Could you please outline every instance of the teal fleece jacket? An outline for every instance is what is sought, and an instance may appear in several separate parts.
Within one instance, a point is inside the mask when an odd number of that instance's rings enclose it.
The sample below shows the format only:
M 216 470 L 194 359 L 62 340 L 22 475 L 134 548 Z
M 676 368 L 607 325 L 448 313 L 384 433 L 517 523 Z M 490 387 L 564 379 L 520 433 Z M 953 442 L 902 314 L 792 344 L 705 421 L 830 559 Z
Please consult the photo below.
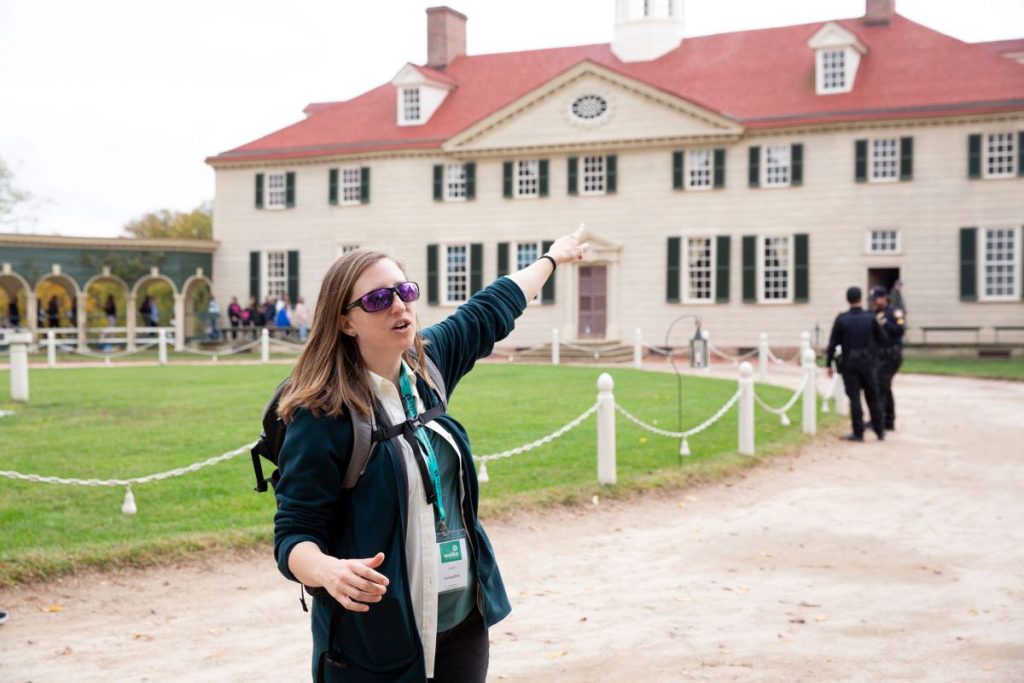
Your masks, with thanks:
M 408 583 L 405 547 L 407 499 L 406 471 L 401 457 L 388 442 L 377 445 L 356 487 L 345 492 L 340 485 L 354 444 L 349 416 L 317 418 L 300 408 L 288 426 L 279 458 L 280 479 L 275 490 L 278 506 L 275 518 L 275 556 L 281 573 L 296 581 L 288 567 L 288 557 L 295 544 L 308 540 L 333 557 L 362 558 L 385 552 L 385 562 L 377 569 L 391 580 L 384 598 L 362 614 L 342 609 L 332 651 L 341 653 L 345 666 L 324 666 L 326 681 L 363 682 L 421 682 L 426 680 L 422 646 L 416 626 Z M 521 288 L 509 278 L 500 278 L 459 307 L 448 319 L 422 330 L 426 351 L 442 373 L 449 399 L 463 376 L 471 370 L 477 360 L 490 354 L 495 343 L 508 335 L 527 304 Z M 511 609 L 490 542 L 477 517 L 479 490 L 466 429 L 446 413 L 437 421 L 453 435 L 463 459 L 463 483 L 466 493 L 463 513 L 474 553 L 478 607 L 488 627 L 500 621 Z M 339 604 L 331 597 L 313 600 L 312 619 L 314 681 L 322 652 L 327 651 L 331 613 Z M 437 401 L 420 377 L 417 386 L 429 409 Z

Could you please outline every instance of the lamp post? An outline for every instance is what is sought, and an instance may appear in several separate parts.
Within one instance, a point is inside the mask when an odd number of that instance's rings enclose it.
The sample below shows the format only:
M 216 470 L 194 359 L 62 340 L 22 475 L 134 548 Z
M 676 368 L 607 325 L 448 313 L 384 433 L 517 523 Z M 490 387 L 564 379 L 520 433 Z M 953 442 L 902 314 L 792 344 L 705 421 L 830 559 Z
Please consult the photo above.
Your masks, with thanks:
M 690 355 L 690 368 L 708 368 L 709 352 L 708 343 L 701 330 L 701 320 L 698 316 L 687 314 L 678 317 L 670 325 L 666 333 L 665 346 L 667 350 L 669 360 L 677 376 L 678 414 L 678 430 L 682 432 L 682 396 L 681 373 L 675 362 L 670 341 L 672 331 L 675 325 L 685 319 L 693 319 L 695 323 L 695 334 L 689 341 Z

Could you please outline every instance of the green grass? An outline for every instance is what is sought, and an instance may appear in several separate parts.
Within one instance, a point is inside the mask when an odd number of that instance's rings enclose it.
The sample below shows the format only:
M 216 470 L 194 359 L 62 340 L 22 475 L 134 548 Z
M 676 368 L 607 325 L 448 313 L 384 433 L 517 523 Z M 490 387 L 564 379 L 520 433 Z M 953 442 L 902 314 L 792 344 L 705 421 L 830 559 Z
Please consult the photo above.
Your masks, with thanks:
M 1024 359 L 1017 358 L 1005 359 L 954 358 L 906 358 L 901 368 L 900 372 L 946 375 L 953 375 L 984 378 L 1024 381 Z
M 287 365 L 194 366 L 48 369 L 31 370 L 31 401 L 24 405 L 9 402 L 9 373 L 0 371 L 0 409 L 17 411 L 14 416 L 0 418 L 0 470 L 82 478 L 129 478 L 184 466 L 253 441 L 263 406 L 271 390 L 291 369 Z M 68 486 L 0 479 L 0 584 L 44 578 L 82 568 L 148 564 L 182 557 L 205 549 L 270 545 L 275 504 L 272 495 L 254 494 L 250 458 L 245 454 L 223 463 L 177 478 L 133 487 L 139 514 L 121 515 L 124 488 Z M 594 494 L 624 496 L 646 489 L 708 480 L 757 462 L 736 454 L 736 413 L 734 409 L 711 429 L 689 440 L 694 455 L 680 462 L 677 441 L 646 432 L 618 418 L 618 486 L 600 488 L 596 483 L 596 421 L 592 418 L 554 443 L 488 466 L 491 482 L 482 486 L 482 514 L 499 514 L 508 509 L 587 500 Z M 486 365 L 481 365 L 460 384 L 449 409 L 467 428 L 477 455 L 513 448 L 546 435 L 572 419 L 595 402 L 598 368 Z M 678 428 L 675 375 L 613 368 L 616 399 L 636 416 L 670 430 Z M 694 426 L 715 411 L 735 390 L 736 383 L 688 376 L 684 381 L 684 429 Z M 776 416 L 757 411 L 758 455 L 770 455 L 801 441 L 799 404 L 789 413 L 794 425 L 782 428 Z M 764 386 L 757 391 L 771 405 L 781 405 L 790 394 L 786 389 Z

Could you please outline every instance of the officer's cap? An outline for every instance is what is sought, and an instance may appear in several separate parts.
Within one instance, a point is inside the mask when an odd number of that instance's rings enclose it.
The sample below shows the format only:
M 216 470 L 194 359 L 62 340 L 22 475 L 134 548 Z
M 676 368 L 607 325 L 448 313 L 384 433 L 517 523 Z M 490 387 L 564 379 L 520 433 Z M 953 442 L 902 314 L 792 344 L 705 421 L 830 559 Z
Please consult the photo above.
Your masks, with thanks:
M 887 291 L 885 287 L 881 286 L 877 286 L 872 289 L 871 294 L 871 299 L 876 299 L 880 297 L 887 296 Z

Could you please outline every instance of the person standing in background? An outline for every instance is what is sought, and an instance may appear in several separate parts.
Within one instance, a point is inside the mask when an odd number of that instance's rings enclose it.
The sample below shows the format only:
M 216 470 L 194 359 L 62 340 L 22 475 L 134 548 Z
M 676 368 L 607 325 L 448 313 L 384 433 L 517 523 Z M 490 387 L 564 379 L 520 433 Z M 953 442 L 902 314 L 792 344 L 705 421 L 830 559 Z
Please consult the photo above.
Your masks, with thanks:
M 305 342 L 308 336 L 309 324 L 309 315 L 304 302 L 304 297 L 300 296 L 293 310 L 292 320 L 292 324 L 298 328 L 300 342 Z
M 886 339 L 879 344 L 878 376 L 878 385 L 885 430 L 895 431 L 895 411 L 892 390 L 892 381 L 902 363 L 902 343 L 905 327 L 904 311 L 893 308 L 888 301 L 888 297 L 884 287 L 878 286 L 872 292 L 872 303 L 877 323 L 884 328 Z

